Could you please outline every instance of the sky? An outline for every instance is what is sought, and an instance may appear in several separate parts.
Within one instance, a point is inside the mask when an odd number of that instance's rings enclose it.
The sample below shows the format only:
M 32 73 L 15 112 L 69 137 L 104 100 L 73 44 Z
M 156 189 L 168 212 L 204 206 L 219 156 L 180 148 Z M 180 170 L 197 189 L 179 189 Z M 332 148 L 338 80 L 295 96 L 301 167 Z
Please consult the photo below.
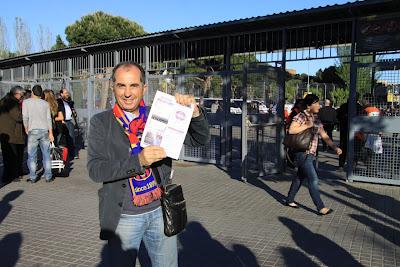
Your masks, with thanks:
M 29 27 L 32 35 L 32 40 L 35 51 L 38 47 L 37 42 L 37 32 L 39 23 L 51 31 L 54 43 L 57 33 L 65 40 L 65 27 L 78 20 L 83 16 L 98 11 L 102 11 L 117 16 L 121 16 L 138 23 L 143 26 L 145 31 L 151 33 L 219 22 L 283 12 L 336 4 L 343 4 L 347 2 L 354 2 L 354 0 L 248 0 L 244 1 L 232 0 L 203 0 L 199 1 L 181 0 L 145 0 L 71 0 L 67 1 L 61 0 L 20 0 L 16 1 L 3 1 L 0 13 L 0 18 L 6 24 L 9 49 L 14 50 L 14 27 L 15 17 L 21 17 Z M 294 68 L 300 73 L 307 73 L 314 74 L 319 68 L 323 68 L 333 64 L 334 60 L 309 63 L 301 62 L 288 64 L 288 68 Z

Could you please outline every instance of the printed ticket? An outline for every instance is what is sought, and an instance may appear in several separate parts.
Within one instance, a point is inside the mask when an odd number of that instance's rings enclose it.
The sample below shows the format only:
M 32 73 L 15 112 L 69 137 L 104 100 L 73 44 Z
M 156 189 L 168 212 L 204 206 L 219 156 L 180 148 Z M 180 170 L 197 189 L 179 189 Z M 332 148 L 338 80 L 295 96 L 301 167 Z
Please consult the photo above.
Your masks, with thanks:
M 148 117 L 141 141 L 141 146 L 144 147 L 154 145 L 163 147 L 168 157 L 175 159 L 179 159 L 180 152 L 187 133 L 192 116 L 194 105 L 190 106 L 184 106 L 177 103 L 174 96 L 158 91 L 157 91 Z

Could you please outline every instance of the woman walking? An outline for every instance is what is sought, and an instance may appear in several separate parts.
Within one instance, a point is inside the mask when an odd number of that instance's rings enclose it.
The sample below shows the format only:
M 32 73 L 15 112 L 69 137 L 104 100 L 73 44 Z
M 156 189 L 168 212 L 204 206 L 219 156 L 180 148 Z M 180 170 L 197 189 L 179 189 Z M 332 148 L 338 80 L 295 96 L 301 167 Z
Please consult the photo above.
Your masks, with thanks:
M 320 109 L 319 98 L 313 94 L 308 94 L 304 100 L 304 111 L 295 116 L 292 121 L 289 128 L 289 134 L 298 134 L 310 128 L 314 127 L 314 132 L 315 134 L 311 142 L 310 147 L 306 152 L 295 152 L 295 157 L 298 169 L 297 176 L 294 177 L 288 194 L 286 205 L 293 208 L 298 208 L 298 206 L 294 200 L 295 196 L 300 188 L 301 184 L 304 179 L 308 179 L 308 187 L 310 195 L 317 209 L 319 215 L 326 215 L 332 212 L 333 210 L 326 207 L 321 199 L 318 187 L 318 175 L 316 171 L 316 156 L 318 145 L 318 134 L 339 156 L 342 152 L 341 149 L 335 146 L 332 141 L 323 129 L 323 126 L 317 115 Z

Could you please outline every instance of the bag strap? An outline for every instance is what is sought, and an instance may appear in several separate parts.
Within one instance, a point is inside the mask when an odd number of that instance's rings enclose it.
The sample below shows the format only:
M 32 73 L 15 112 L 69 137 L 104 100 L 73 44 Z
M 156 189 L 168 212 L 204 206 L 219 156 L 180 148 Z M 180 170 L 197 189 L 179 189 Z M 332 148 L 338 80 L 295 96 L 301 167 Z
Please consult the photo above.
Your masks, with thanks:
M 163 188 L 167 187 L 166 186 L 166 179 L 161 179 L 160 173 L 158 169 L 158 166 L 156 166 L 152 168 L 153 173 L 154 173 L 157 184 L 161 186 Z

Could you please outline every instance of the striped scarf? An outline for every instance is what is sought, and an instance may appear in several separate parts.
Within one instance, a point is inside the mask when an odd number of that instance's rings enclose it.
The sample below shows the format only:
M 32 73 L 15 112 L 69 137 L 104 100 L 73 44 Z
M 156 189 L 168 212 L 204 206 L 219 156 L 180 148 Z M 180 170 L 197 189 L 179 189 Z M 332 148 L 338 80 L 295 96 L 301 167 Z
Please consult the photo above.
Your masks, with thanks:
M 135 206 L 143 206 L 161 198 L 161 190 L 158 186 L 152 170 L 151 168 L 146 168 L 145 173 L 141 175 L 136 175 L 129 178 L 129 185 L 131 193 L 132 201 Z M 139 106 L 139 116 L 130 121 L 123 110 L 115 103 L 113 110 L 114 115 L 119 123 L 124 129 L 125 132 L 129 139 L 130 143 L 131 155 L 139 154 L 142 150 L 140 144 L 140 140 L 144 130 L 147 119 L 146 113 L 146 109 L 143 99 Z

